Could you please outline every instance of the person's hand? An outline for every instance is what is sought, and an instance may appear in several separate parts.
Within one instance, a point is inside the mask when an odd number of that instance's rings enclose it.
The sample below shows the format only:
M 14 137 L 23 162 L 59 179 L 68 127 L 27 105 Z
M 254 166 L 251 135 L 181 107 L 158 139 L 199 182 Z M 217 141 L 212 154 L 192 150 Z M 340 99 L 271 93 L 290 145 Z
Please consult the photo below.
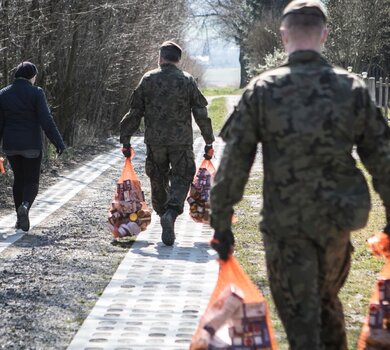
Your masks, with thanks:
M 129 144 L 123 144 L 122 151 L 122 152 L 124 156 L 124 157 L 129 158 L 130 158 L 131 154 L 131 145 Z
M 235 242 L 234 236 L 231 230 L 227 230 L 225 231 L 215 231 L 213 238 L 210 243 L 212 248 L 217 251 L 218 254 L 220 259 L 226 261 L 232 254 L 234 250 L 234 246 Z
M 390 225 L 388 224 L 387 224 L 384 230 L 384 232 L 378 233 L 371 237 L 367 240 L 367 243 L 373 254 L 379 257 L 380 257 L 384 256 L 386 259 L 390 259 L 390 235 L 386 232 L 389 231 L 390 233 Z
M 207 160 L 211 160 L 212 156 L 213 158 L 214 152 L 213 145 L 211 144 L 206 144 L 204 150 L 205 154 L 204 152 L 204 158 Z
M 61 146 L 62 147 L 57 147 L 56 150 L 57 156 L 60 156 L 63 152 L 65 149 L 65 147 Z

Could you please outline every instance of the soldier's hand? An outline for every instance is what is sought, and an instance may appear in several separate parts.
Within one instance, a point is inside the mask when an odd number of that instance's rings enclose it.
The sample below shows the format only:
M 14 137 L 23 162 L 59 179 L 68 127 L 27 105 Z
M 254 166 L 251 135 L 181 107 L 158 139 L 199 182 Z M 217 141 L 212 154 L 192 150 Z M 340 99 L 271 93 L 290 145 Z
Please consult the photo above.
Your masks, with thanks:
M 204 149 L 205 155 L 204 153 L 204 158 L 207 160 L 211 160 L 212 156 L 213 158 L 214 152 L 213 145 L 211 144 L 206 144 Z
M 225 231 L 215 231 L 213 238 L 210 243 L 212 248 L 217 251 L 218 254 L 220 259 L 225 261 L 233 254 L 235 241 L 234 236 L 231 230 L 227 230 Z
M 130 158 L 131 154 L 131 145 L 129 144 L 123 144 L 122 151 L 123 155 L 127 158 Z
M 388 230 L 390 233 L 390 226 L 388 225 L 387 225 L 384 230 L 384 232 L 378 233 L 371 237 L 367 240 L 367 243 L 373 254 L 377 256 L 382 257 L 382 256 L 388 259 L 390 259 L 390 236 L 385 230 Z

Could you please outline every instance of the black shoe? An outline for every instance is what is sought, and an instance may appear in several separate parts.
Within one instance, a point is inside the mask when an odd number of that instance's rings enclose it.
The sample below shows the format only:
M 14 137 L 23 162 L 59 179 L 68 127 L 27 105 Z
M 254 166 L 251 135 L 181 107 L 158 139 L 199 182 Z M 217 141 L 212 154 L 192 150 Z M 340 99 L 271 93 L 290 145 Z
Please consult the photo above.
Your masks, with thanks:
M 17 222 L 18 228 L 26 232 L 29 231 L 30 225 L 28 213 L 29 213 L 28 204 L 27 205 L 24 201 L 19 207 L 17 210 Z
M 160 220 L 162 228 L 162 242 L 166 245 L 171 247 L 174 243 L 175 239 L 174 226 L 176 218 L 178 214 L 175 210 L 171 209 L 169 209 L 161 216 L 161 220 Z

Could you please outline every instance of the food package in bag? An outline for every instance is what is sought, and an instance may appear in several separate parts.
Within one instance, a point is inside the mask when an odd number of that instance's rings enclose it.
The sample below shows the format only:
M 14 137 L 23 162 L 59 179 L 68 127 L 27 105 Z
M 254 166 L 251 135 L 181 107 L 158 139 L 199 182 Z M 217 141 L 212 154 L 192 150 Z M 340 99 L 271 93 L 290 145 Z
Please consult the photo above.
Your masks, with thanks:
M 211 160 L 204 159 L 197 171 L 193 181 L 190 186 L 189 194 L 187 200 L 190 206 L 190 215 L 193 220 L 197 222 L 204 223 L 209 223 L 209 210 L 210 206 L 209 201 L 210 192 L 212 181 L 216 171 L 214 166 Z
M 108 226 L 112 233 L 115 239 L 137 235 L 142 231 L 146 230 L 151 221 L 151 213 L 147 206 L 140 182 L 134 170 L 130 158 L 126 158 L 124 166 L 120 177 L 117 183 L 117 186 L 108 216 Z
M 386 263 L 382 270 L 379 274 L 376 281 L 371 299 L 370 301 L 368 313 L 359 338 L 358 347 L 359 350 L 381 350 L 390 349 L 390 259 L 388 258 Z
M 191 341 L 190 350 L 276 350 L 276 344 L 271 324 L 268 307 L 262 294 L 250 280 L 237 261 L 234 257 L 230 257 L 227 261 L 220 261 L 220 269 L 217 284 L 210 299 L 208 306 L 200 321 L 197 329 Z

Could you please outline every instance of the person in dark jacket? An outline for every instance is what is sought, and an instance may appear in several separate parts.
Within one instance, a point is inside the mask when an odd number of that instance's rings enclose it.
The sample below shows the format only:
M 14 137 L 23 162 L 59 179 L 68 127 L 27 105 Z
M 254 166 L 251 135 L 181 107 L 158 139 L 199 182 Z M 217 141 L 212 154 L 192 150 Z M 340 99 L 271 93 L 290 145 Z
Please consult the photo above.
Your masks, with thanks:
M 34 86 L 38 71 L 35 65 L 30 62 L 23 62 L 16 67 L 14 83 L 0 90 L 0 142 L 14 173 L 13 194 L 17 218 L 15 228 L 28 231 L 30 227 L 29 218 L 29 210 L 38 193 L 41 162 L 42 156 L 42 129 L 56 149 L 58 156 L 64 151 L 65 147 L 64 143 L 50 112 L 44 91 L 39 87 Z

